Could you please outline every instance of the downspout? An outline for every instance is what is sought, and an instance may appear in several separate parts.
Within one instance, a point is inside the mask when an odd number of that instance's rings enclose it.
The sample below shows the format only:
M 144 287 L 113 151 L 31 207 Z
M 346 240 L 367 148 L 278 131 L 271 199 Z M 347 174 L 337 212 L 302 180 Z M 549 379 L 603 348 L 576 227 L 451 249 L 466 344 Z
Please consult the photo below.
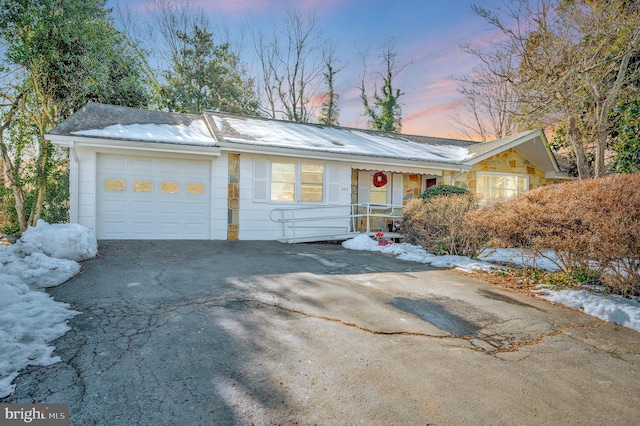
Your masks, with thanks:
M 72 161 L 74 162 L 75 172 L 75 179 L 73 187 L 73 192 L 75 203 L 70 205 L 70 222 L 74 222 L 75 217 L 75 223 L 78 223 L 79 217 L 78 218 L 79 210 L 78 212 L 79 204 L 79 189 L 78 174 L 79 172 L 78 168 L 79 160 L 75 149 L 75 145 L 74 140 L 70 140 L 70 149 Z M 69 173 L 69 185 L 72 186 L 71 177 L 71 167 Z M 70 195 L 71 193 L 71 186 L 70 188 Z
M 460 169 L 460 172 L 455 175 L 451 178 L 451 185 L 454 186 L 455 186 L 455 183 L 456 179 L 457 179 L 464 174 L 468 172 L 467 171 L 462 169 Z

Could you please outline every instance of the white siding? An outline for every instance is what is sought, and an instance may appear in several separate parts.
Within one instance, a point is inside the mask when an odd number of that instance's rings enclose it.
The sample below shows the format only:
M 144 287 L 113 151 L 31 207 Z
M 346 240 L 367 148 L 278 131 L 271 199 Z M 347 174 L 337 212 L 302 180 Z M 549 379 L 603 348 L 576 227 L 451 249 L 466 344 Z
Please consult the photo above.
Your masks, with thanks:
M 77 199 L 76 218 L 71 218 L 71 222 L 76 222 L 90 229 L 95 233 L 96 231 L 96 208 L 95 210 L 96 197 L 95 193 L 96 185 L 95 176 L 96 178 L 96 155 L 95 151 L 78 148 L 76 150 L 79 162 L 76 175 L 69 178 L 76 182 L 77 188 Z
M 270 161 L 291 162 L 304 162 L 304 159 L 295 159 L 284 157 L 270 157 L 246 154 L 242 154 L 240 162 L 240 213 L 239 236 L 240 240 L 272 240 L 292 236 L 293 230 L 280 223 L 270 220 L 270 213 L 276 209 L 318 207 L 313 209 L 297 210 L 294 214 L 298 217 L 330 217 L 341 215 L 345 218 L 305 222 L 298 224 L 309 228 L 296 228 L 296 237 L 326 235 L 333 233 L 342 233 L 348 231 L 349 221 L 347 217 L 350 209 L 350 197 L 351 171 L 350 164 L 343 164 L 335 162 L 319 162 L 325 165 L 325 179 L 324 183 L 325 197 L 325 202 L 320 204 L 285 202 L 272 202 L 261 196 L 265 190 L 265 181 L 268 195 L 268 174 L 265 178 L 265 164 L 268 172 Z M 274 212 L 274 217 L 282 217 L 283 214 L 290 216 L 291 211 L 283 212 Z M 258 174 L 254 174 L 254 166 L 258 164 Z M 258 195 L 257 199 L 254 189 L 258 189 Z

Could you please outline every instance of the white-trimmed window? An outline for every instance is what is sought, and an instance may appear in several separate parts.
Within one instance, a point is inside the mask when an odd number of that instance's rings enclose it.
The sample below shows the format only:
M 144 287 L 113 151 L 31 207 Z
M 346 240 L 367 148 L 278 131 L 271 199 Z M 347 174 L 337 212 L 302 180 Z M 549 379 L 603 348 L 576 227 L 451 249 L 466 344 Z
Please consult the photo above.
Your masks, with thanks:
M 494 173 L 486 173 L 478 172 L 476 183 L 476 196 L 481 204 L 491 204 L 499 200 L 511 198 L 528 191 L 529 187 L 529 177 L 525 175 Z
M 324 166 L 315 164 L 300 164 L 300 202 L 316 202 L 321 203 L 324 199 Z
M 274 202 L 297 202 L 322 203 L 324 200 L 324 182 L 325 166 L 320 164 L 289 162 L 275 162 L 271 162 L 270 187 L 270 200 Z
M 271 162 L 271 201 L 295 201 L 296 163 L 287 163 Z

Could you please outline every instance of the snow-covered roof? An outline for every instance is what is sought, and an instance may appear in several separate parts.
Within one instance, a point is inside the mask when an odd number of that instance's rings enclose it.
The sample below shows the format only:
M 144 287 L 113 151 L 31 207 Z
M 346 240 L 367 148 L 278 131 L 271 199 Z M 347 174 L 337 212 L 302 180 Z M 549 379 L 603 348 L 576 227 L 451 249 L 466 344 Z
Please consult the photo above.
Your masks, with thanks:
M 208 128 L 203 116 L 190 114 L 181 114 L 158 111 L 152 111 L 135 108 L 122 107 L 95 103 L 89 103 L 82 108 L 48 134 L 57 135 L 83 136 L 107 139 L 194 145 L 205 146 L 215 146 L 216 142 Z
M 455 164 L 463 162 L 471 157 L 468 147 L 475 142 L 379 132 L 335 126 L 292 122 L 206 111 L 204 115 L 208 121 L 211 128 L 219 141 L 234 144 L 252 145 L 258 147 L 286 148 L 300 150 L 397 159 L 439 163 Z
M 468 168 L 476 163 L 510 148 L 514 148 L 547 173 L 557 173 L 559 169 L 553 156 L 546 145 L 546 140 L 542 131 L 531 131 L 484 143 L 465 140 L 390 133 L 336 126 L 302 123 L 208 111 L 202 115 L 184 114 L 147 110 L 94 103 L 89 103 L 47 134 L 49 139 L 62 144 L 74 137 L 81 137 L 90 144 L 92 139 L 105 140 L 121 141 L 134 150 L 137 143 L 161 143 L 165 148 L 175 151 L 191 149 L 205 154 L 213 149 L 218 153 L 224 148 L 269 154 L 333 156 L 354 161 L 367 161 L 371 163 L 388 163 L 399 162 L 428 167 L 453 169 Z M 181 149 L 174 145 L 186 146 Z

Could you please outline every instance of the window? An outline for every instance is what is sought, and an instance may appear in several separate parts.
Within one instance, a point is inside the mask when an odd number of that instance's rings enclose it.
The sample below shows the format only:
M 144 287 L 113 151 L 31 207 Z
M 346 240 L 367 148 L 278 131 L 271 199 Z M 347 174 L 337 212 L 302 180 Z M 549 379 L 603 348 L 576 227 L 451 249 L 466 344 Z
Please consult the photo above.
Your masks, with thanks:
M 148 181 L 134 180 L 134 192 L 152 192 L 153 190 L 153 185 L 152 181 Z
M 301 195 L 300 200 L 303 202 L 323 202 L 323 195 L 324 167 L 320 165 L 301 164 L 301 189 L 300 191 Z
M 295 193 L 295 182 L 296 164 L 292 163 L 274 163 L 271 164 L 271 201 L 293 201 Z
M 477 173 L 476 194 L 481 204 L 491 204 L 499 200 L 511 198 L 527 191 L 529 186 L 528 177 L 521 175 L 493 174 L 489 173 Z
M 271 162 L 271 201 L 300 202 L 324 202 L 324 166 L 315 164 L 283 163 Z
M 105 190 L 108 191 L 124 191 L 125 189 L 125 180 L 123 179 L 106 179 L 105 182 Z
M 176 182 L 161 182 L 161 192 L 164 193 L 178 193 L 179 191 L 179 184 Z

